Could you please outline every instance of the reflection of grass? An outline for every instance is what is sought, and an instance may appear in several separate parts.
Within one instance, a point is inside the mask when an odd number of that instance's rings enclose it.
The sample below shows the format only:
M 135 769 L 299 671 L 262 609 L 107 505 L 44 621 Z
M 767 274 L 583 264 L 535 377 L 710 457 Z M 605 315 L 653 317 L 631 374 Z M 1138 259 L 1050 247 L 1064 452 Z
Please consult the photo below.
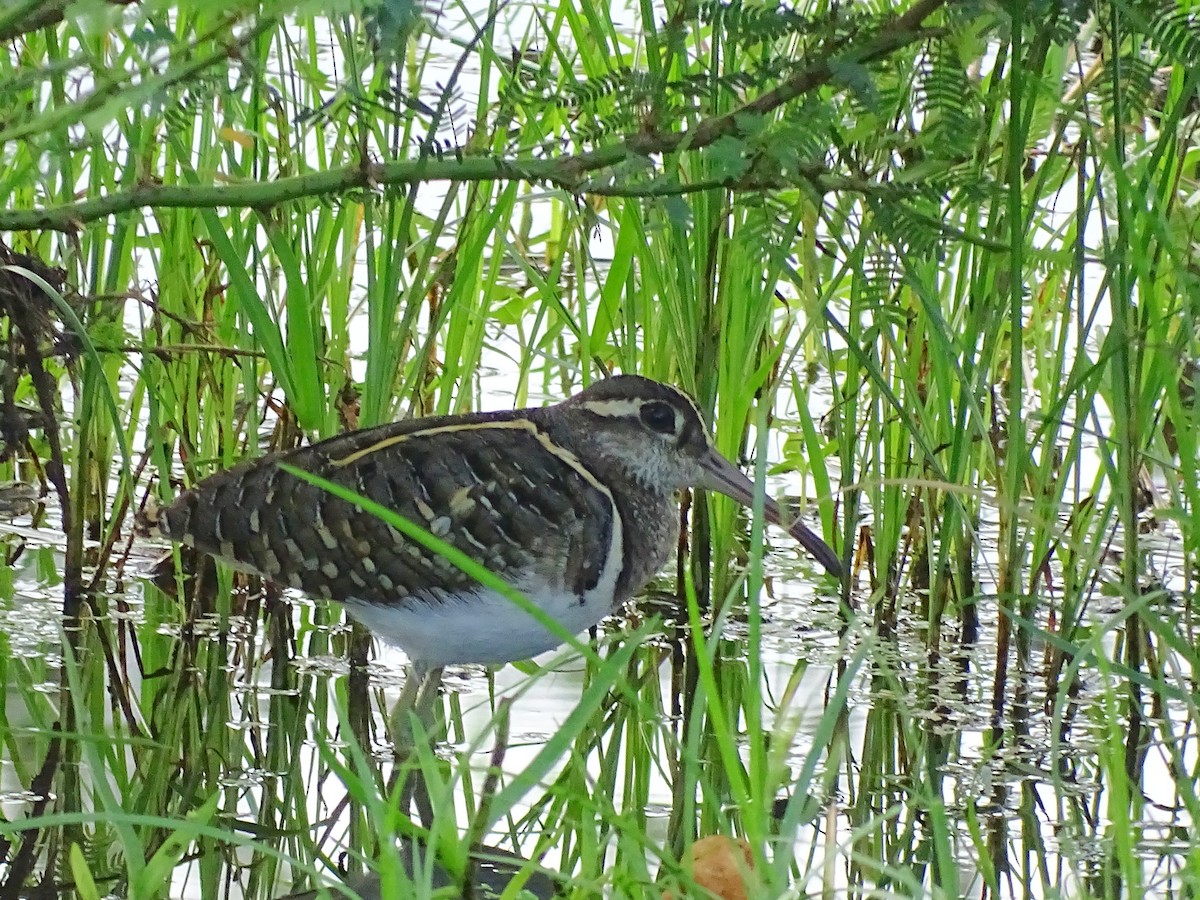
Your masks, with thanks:
M 448 868 L 461 872 L 472 840 L 509 845 L 574 878 L 577 895 L 655 896 L 695 834 L 739 833 L 755 848 L 767 893 L 943 895 L 1195 893 L 1199 804 L 1188 737 L 1197 727 L 1192 585 L 1200 552 L 1192 136 L 1196 41 L 1169 8 L 1128 17 L 1119 4 L 1094 23 L 1095 65 L 1066 40 L 1080 23 L 986 19 L 982 5 L 932 15 L 932 34 L 723 3 L 694 20 L 660 10 L 626 31 L 606 3 L 549 6 L 526 23 L 477 22 L 456 39 L 460 11 L 373 28 L 342 19 L 217 19 L 201 4 L 108 6 L 22 29 L 33 3 L 3 13 L 0 229 L 17 249 L 66 267 L 68 288 L 54 295 L 58 330 L 32 342 L 56 384 L 70 508 L 67 559 L 3 532 L 0 738 L 7 851 L 1 895 L 35 883 L 47 867 L 87 897 L 113 889 L 140 896 L 269 897 L 342 859 L 374 858 L 389 880 L 400 877 L 386 834 L 415 832 L 388 800 L 383 691 L 369 676 L 366 638 L 343 628 L 336 606 L 297 604 L 219 569 L 211 614 L 197 622 L 153 589 L 128 617 L 122 554 L 136 482 L 152 474 L 162 495 L 240 458 L 398 415 L 474 408 L 481 390 L 523 403 L 563 395 L 606 368 L 641 372 L 693 391 L 725 455 L 752 459 L 758 478 L 790 478 L 829 536 L 856 552 L 856 581 L 823 632 L 844 651 L 814 723 L 796 713 L 813 672 L 802 657 L 781 687 L 766 678 L 758 654 L 781 567 L 723 497 L 690 506 L 691 550 L 676 571 L 680 627 L 634 629 L 588 656 L 575 710 L 535 749 L 505 738 L 497 699 L 482 717 L 452 691 L 444 699 L 451 743 L 417 760 L 433 789 L 433 840 Z M 0 317 L 1 478 L 40 483 L 52 453 L 19 331 Z M 91 613 L 60 642 L 21 632 L 66 573 L 94 593 Z M 350 658 L 347 677 L 296 671 L 296 656 Z M 538 704 L 544 671 L 529 663 L 514 703 Z M 41 208 L 66 232 L 6 231 Z M 493 786 L 481 772 L 497 746 L 508 752 Z M 1154 843 L 1151 817 L 1179 841 Z

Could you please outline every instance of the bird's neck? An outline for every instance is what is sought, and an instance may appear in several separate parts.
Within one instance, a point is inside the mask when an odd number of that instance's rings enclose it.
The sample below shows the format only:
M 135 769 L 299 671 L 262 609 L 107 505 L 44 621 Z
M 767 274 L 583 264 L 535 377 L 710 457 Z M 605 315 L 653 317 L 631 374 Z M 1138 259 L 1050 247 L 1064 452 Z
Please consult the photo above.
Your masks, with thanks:
M 623 569 L 617 585 L 615 600 L 618 604 L 627 601 L 661 570 L 677 543 L 679 526 L 678 504 L 675 491 L 663 486 L 663 480 L 655 477 L 652 461 L 641 458 L 630 459 L 611 453 L 611 448 L 593 437 L 595 424 L 591 417 L 555 417 L 547 420 L 535 413 L 531 417 L 546 431 L 553 442 L 574 454 L 586 470 L 612 495 L 622 526 Z

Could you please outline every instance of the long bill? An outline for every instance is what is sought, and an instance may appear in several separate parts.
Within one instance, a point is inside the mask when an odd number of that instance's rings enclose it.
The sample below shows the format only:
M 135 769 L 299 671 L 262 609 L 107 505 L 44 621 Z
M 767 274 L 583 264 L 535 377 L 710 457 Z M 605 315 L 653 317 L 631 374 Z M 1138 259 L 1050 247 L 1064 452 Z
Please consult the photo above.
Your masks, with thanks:
M 713 449 L 700 461 L 705 477 L 700 486 L 724 494 L 749 508 L 753 506 L 755 492 L 753 483 L 735 466 Z M 764 497 L 763 507 L 765 520 L 783 528 L 805 548 L 831 575 L 841 579 L 843 568 L 840 560 L 830 546 L 798 520 L 787 524 L 778 505 L 771 497 Z

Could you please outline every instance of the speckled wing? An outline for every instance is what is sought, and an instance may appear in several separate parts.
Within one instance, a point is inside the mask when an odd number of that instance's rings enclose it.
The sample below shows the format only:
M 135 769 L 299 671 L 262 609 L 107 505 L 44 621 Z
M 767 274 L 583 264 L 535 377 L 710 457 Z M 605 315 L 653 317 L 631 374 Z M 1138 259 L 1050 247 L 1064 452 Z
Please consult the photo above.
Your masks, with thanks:
M 515 412 L 403 422 L 339 436 L 297 451 L 249 462 L 208 478 L 154 515 L 150 524 L 168 538 L 188 544 L 241 568 L 321 597 L 377 604 L 401 604 L 414 597 L 427 601 L 476 587 L 474 580 L 369 513 L 283 471 L 277 464 L 282 460 L 374 500 L 422 526 L 516 586 L 532 581 L 581 597 L 596 586 L 621 548 L 613 539 L 616 510 L 611 494 L 573 455 L 554 444 L 535 423 Z

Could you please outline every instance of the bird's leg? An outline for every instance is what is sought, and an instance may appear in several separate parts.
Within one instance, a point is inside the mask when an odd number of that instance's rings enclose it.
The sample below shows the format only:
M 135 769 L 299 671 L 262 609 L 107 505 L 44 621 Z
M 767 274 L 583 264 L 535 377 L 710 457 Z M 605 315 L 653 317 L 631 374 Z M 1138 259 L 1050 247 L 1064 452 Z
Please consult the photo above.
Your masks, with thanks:
M 410 757 L 415 746 L 411 715 L 415 714 L 422 727 L 432 739 L 434 725 L 433 704 L 441 683 L 443 667 L 430 668 L 415 663 L 410 666 L 410 674 L 392 711 L 389 726 L 393 739 L 395 756 L 398 760 Z
M 418 719 L 426 728 L 433 738 L 435 726 L 440 729 L 442 724 L 434 714 L 434 706 L 441 684 L 444 667 L 436 667 L 427 671 L 419 690 L 415 708 Z
M 414 663 L 392 714 L 391 726 L 397 770 L 403 777 L 399 807 L 407 813 L 415 800 L 421 821 L 427 827 L 432 824 L 433 812 L 424 778 L 415 762 L 416 747 L 412 715 L 420 723 L 429 741 L 436 741 L 438 724 L 434 721 L 433 704 L 440 686 L 443 668 L 439 667 L 430 669 Z
M 406 759 L 411 756 L 414 745 L 414 737 L 409 713 L 414 712 L 421 693 L 421 688 L 431 670 L 418 663 L 414 663 L 409 666 L 409 671 L 400 695 L 390 715 L 389 726 L 393 742 L 395 756 L 398 761 Z

